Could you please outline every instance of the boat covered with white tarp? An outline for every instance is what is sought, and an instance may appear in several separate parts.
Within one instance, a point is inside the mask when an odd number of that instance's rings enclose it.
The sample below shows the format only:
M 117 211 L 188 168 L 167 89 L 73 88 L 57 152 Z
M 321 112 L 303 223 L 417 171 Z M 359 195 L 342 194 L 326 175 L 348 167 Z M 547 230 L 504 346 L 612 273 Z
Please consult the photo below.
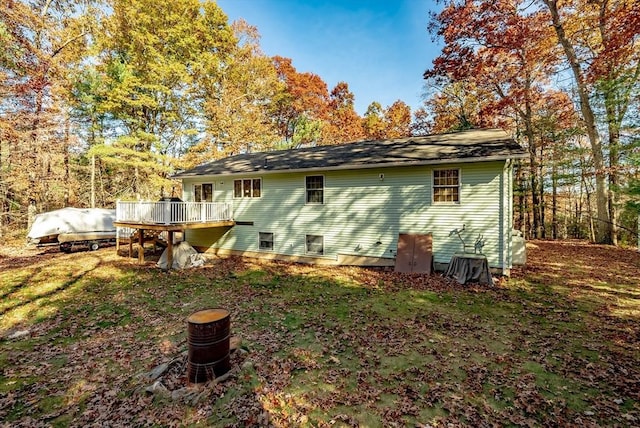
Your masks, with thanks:
M 99 249 L 100 243 L 115 241 L 117 231 L 113 223 L 116 219 L 116 211 L 111 209 L 93 208 L 77 208 L 69 207 L 43 213 L 37 215 L 26 237 L 30 244 L 40 245 L 51 244 L 60 244 L 60 249 L 69 252 L 74 244 L 87 244 L 91 250 Z

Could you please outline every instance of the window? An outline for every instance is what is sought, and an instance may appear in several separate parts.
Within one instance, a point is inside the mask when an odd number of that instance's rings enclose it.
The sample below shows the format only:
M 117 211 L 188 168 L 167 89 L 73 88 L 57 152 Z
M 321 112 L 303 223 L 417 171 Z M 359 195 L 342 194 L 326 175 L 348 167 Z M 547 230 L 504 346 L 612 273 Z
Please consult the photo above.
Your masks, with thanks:
M 273 251 L 274 247 L 274 235 L 273 233 L 265 232 L 259 232 L 259 250 Z
M 194 184 L 194 202 L 213 202 L 213 183 L 205 183 L 201 184 Z
M 436 203 L 442 202 L 459 203 L 460 173 L 459 169 L 450 169 L 446 170 L 433 170 L 433 202 Z
M 261 197 L 261 178 L 255 178 L 253 179 L 248 179 L 234 180 L 234 198 L 257 198 Z
M 319 175 L 317 176 L 306 176 L 306 204 L 324 204 L 324 176 Z
M 313 255 L 323 255 L 324 253 L 323 236 L 319 235 L 306 235 L 306 253 Z

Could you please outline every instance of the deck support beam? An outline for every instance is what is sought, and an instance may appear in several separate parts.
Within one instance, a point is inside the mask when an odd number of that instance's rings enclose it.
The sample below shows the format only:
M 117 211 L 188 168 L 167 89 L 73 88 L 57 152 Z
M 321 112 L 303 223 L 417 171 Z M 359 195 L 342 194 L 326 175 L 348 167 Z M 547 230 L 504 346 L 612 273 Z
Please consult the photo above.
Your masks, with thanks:
M 139 264 L 144 264 L 144 229 L 138 229 L 138 260 Z
M 159 231 L 168 233 L 168 252 L 167 256 L 168 266 L 170 270 L 173 262 L 173 241 L 175 232 L 183 232 L 189 229 L 207 229 L 223 227 L 227 228 L 235 226 L 235 221 L 231 220 L 225 220 L 221 221 L 192 223 L 172 224 L 141 223 L 118 221 L 113 223 L 117 227 L 136 229 L 138 233 L 138 264 L 145 264 L 144 255 L 144 244 L 145 240 L 144 235 L 145 230 Z M 130 240 L 130 249 L 132 245 L 132 240 Z M 129 254 L 131 255 L 131 250 Z
M 167 257 L 167 270 L 171 270 L 173 263 L 173 247 L 174 231 L 170 230 L 168 232 L 168 236 Z

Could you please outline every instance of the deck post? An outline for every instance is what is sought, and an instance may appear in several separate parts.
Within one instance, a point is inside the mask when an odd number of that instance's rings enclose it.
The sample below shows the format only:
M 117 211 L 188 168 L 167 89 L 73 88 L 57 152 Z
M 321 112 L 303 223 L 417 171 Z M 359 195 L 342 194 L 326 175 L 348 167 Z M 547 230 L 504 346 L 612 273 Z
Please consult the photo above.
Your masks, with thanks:
M 167 257 L 167 271 L 172 269 L 173 259 L 173 239 L 174 233 L 171 229 L 168 232 L 168 236 Z
M 138 250 L 138 260 L 139 264 L 144 264 L 144 229 L 139 229 L 138 240 L 139 247 Z

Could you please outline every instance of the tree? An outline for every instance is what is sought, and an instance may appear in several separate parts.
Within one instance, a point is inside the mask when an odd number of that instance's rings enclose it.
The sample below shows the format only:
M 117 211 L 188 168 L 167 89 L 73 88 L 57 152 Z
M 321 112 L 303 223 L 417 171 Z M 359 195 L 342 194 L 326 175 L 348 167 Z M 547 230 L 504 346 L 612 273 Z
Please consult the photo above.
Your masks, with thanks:
M 279 93 L 275 99 L 273 112 L 281 137 L 288 143 L 294 145 L 316 143 L 321 139 L 323 124 L 326 120 L 329 100 L 329 94 L 326 83 L 317 75 L 312 73 L 298 73 L 292 63 L 291 59 L 278 56 L 273 57 L 279 80 L 285 85 L 285 90 Z
M 119 192 L 121 196 L 149 197 L 158 192 L 158 182 L 138 180 L 144 176 L 139 168 L 160 161 L 159 168 L 155 167 L 147 172 L 156 174 L 164 185 L 160 187 L 160 193 L 164 193 L 163 187 L 171 184 L 165 180 L 172 168 L 169 160 L 185 151 L 194 141 L 194 136 L 204 132 L 203 108 L 206 98 L 219 88 L 225 62 L 237 42 L 223 12 L 213 1 L 202 2 L 195 0 L 180 0 L 168 3 L 149 0 L 114 0 L 113 12 L 104 23 L 102 33 L 97 42 L 98 46 L 95 69 L 102 81 L 90 99 L 98 104 L 95 109 L 103 115 L 112 132 L 102 143 L 107 146 L 93 152 L 103 155 L 102 160 L 109 163 L 115 168 L 122 167 L 118 173 L 133 178 L 126 193 Z M 139 152 L 132 159 L 130 151 Z
M 93 19 L 98 13 L 93 1 L 79 2 L 31 2 L 11 0 L 0 3 L 0 43 L 3 47 L 0 53 L 0 139 L 0 198 L 5 222 L 11 221 L 15 212 L 19 219 L 26 212 L 28 224 L 37 211 L 57 205 L 70 199 L 69 190 L 66 186 L 69 174 L 69 147 L 71 143 L 70 124 L 65 104 L 65 92 L 73 71 L 81 61 Z
M 424 107 L 420 107 L 413 112 L 413 120 L 411 126 L 411 134 L 417 136 L 421 136 L 428 135 L 432 127 L 431 123 L 431 119 L 428 111 Z
M 433 119 L 429 127 L 429 132 L 438 133 L 458 131 L 482 127 L 488 124 L 484 122 L 490 118 L 482 114 L 484 107 L 493 97 L 490 91 L 483 90 L 474 84 L 471 79 L 465 80 L 451 81 L 443 76 L 438 79 L 433 79 L 433 92 L 430 97 L 426 97 L 424 104 L 425 111 L 429 113 Z
M 411 110 L 409 106 L 401 100 L 397 100 L 384 111 L 385 127 L 385 138 L 397 138 L 406 137 L 411 134 Z
M 338 144 L 357 140 L 364 137 L 364 132 L 361 119 L 355 110 L 354 105 L 355 95 L 350 91 L 347 82 L 339 82 L 330 93 L 328 120 L 328 126 L 323 142 L 326 144 Z
M 616 243 L 616 203 L 614 193 L 618 185 L 619 133 L 631 100 L 630 92 L 637 84 L 640 70 L 638 40 L 640 29 L 639 11 L 634 2 L 611 2 L 607 0 L 572 0 L 560 4 L 555 0 L 541 0 L 541 4 L 547 9 L 560 46 L 569 65 L 579 100 L 579 106 L 591 147 L 595 172 L 598 227 L 596 241 L 603 243 Z M 595 100 L 594 81 L 598 84 L 604 102 L 608 135 L 609 169 L 605 157 L 606 151 L 598 127 Z M 609 191 L 607 187 L 607 175 L 609 183 Z
M 539 162 L 534 125 L 534 105 L 544 92 L 543 84 L 557 62 L 557 55 L 549 42 L 551 30 L 546 26 L 547 16 L 539 11 L 524 12 L 523 2 L 519 0 L 499 0 L 491 2 L 449 2 L 439 14 L 432 17 L 431 30 L 444 38 L 445 46 L 440 56 L 434 60 L 432 69 L 425 71 L 425 79 L 439 79 L 445 82 L 465 82 L 461 89 L 478 88 L 480 93 L 492 94 L 488 99 L 483 98 L 483 109 L 480 116 L 486 124 L 488 117 L 497 118 L 501 125 L 510 127 L 516 135 L 522 135 L 530 153 L 529 172 L 534 208 L 541 205 L 538 191 L 540 187 Z M 544 234 L 544 225 L 539 210 L 535 210 L 533 218 L 534 235 L 541 238 Z M 460 126 L 467 126 L 466 109 L 459 120 Z
M 275 67 L 272 61 L 259 50 L 259 35 L 256 28 L 248 25 L 245 21 L 240 20 L 232 25 L 236 37 L 240 42 L 237 47 L 230 51 L 221 71 L 221 78 L 213 93 L 207 93 L 204 105 L 204 111 L 207 124 L 207 134 L 216 149 L 221 148 L 207 158 L 213 158 L 246 152 L 267 150 L 273 147 L 278 137 L 276 123 L 271 120 L 270 114 L 273 109 L 273 100 L 284 91 L 284 84 L 278 81 Z
M 372 102 L 368 107 L 363 119 L 363 125 L 362 123 L 365 138 L 375 140 L 383 139 L 385 136 L 385 126 L 382 105 L 378 102 Z

